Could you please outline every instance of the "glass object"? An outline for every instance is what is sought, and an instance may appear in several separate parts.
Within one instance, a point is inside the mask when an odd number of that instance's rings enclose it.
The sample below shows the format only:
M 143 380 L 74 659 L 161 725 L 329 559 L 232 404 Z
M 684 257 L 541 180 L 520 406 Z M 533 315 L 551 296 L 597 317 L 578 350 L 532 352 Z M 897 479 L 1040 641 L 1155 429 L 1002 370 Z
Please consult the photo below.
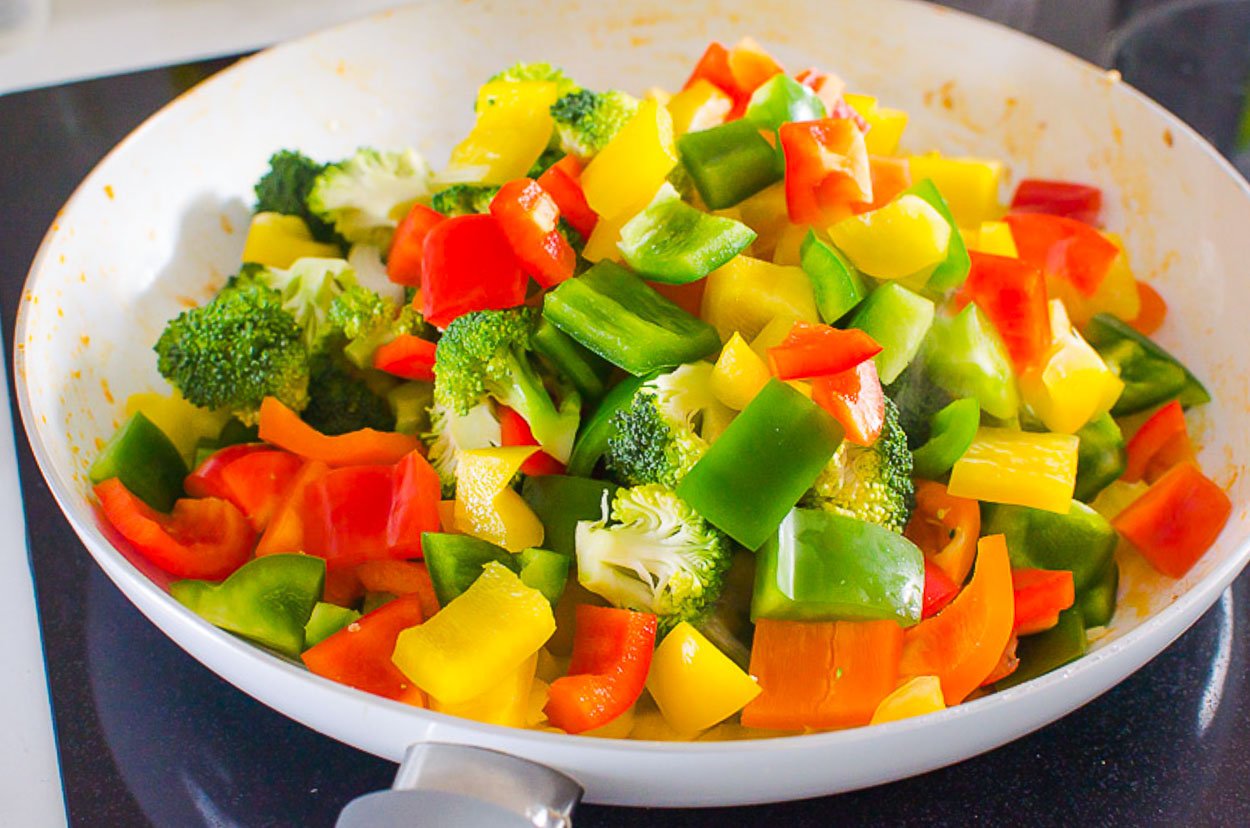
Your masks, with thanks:
M 1178 0 L 1146 10 L 1112 33 L 1103 52 L 1103 64 L 1120 71 L 1123 79 L 1182 118 L 1232 160 L 1243 175 L 1250 175 L 1250 0 Z

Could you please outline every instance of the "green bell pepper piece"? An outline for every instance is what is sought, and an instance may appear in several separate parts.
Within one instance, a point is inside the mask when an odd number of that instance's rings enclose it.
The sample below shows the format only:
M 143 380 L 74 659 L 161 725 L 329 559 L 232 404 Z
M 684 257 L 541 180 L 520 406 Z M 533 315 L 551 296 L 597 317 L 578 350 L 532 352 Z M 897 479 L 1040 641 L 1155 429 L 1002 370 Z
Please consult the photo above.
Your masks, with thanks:
M 184 495 L 183 484 L 188 472 L 185 460 L 168 436 L 141 412 L 136 412 L 127 419 L 105 446 L 89 470 L 89 478 L 93 485 L 117 477 L 127 489 L 155 510 L 164 513 L 171 511 L 177 499 Z
M 884 387 L 885 392 L 895 403 L 899 411 L 899 422 L 907 436 L 909 449 L 916 450 L 931 437 L 932 418 L 942 409 L 955 401 L 948 392 L 934 383 L 931 376 L 920 361 L 916 359 L 892 383 Z
M 518 575 L 523 583 L 541 591 L 554 606 L 563 593 L 571 559 L 559 553 L 541 549 L 531 549 L 515 554 L 488 542 L 468 535 L 440 533 L 422 533 L 422 550 L 435 592 L 441 606 L 445 606 L 469 588 L 481 574 L 484 566 L 492 562 L 500 563 Z
M 582 346 L 545 319 L 540 318 L 531 338 L 531 343 L 535 351 L 551 365 L 557 375 L 567 378 L 571 382 L 585 402 L 593 402 L 602 398 L 607 392 L 607 383 L 614 367 L 610 363 Z
M 779 73 L 758 87 L 751 95 L 743 117 L 760 129 L 777 131 L 783 123 L 819 120 L 827 117 L 827 110 L 823 102 L 812 89 L 801 84 L 783 73 Z
M 304 650 L 308 649 L 328 638 L 361 617 L 361 613 L 355 610 L 330 603 L 318 602 L 314 607 L 308 621 L 305 626 L 305 635 Z
M 924 586 L 924 556 L 920 549 L 901 535 L 879 526 L 824 510 L 794 509 L 788 514 L 775 535 L 757 551 L 756 581 L 751 606 L 752 621 L 762 618 L 801 621 L 866 620 L 893 620 L 907 627 L 920 621 Z
M 637 273 L 652 281 L 673 284 L 686 284 L 703 278 L 732 259 L 755 240 L 756 232 L 746 225 L 729 218 L 704 212 L 682 201 L 675 190 L 668 188 L 668 197 L 657 199 L 622 227 L 618 246 L 626 263 Z
M 1013 568 L 1034 568 L 1071 571 L 1078 597 L 1095 582 L 1113 556 L 1118 540 L 1118 534 L 1107 520 L 1084 503 L 1073 501 L 1068 514 L 1061 514 L 1022 506 L 982 503 L 982 535 L 1004 534 Z
M 904 194 L 916 195 L 929 204 L 941 214 L 951 228 L 950 239 L 946 257 L 930 275 L 925 285 L 926 289 L 937 292 L 943 292 L 961 286 L 970 272 L 971 260 L 958 227 L 946 202 L 937 188 L 930 179 L 924 179 L 906 190 Z
M 938 480 L 947 474 L 972 443 L 980 424 L 980 406 L 975 399 L 965 398 L 954 401 L 936 413 L 931 420 L 930 436 L 927 442 L 913 452 L 913 475 L 923 479 Z
M 526 476 L 521 489 L 522 498 L 528 503 L 544 526 L 544 543 L 553 551 L 571 557 L 575 554 L 574 540 L 577 522 L 582 521 L 596 521 L 602 517 L 605 496 L 610 502 L 618 486 L 608 481 L 565 475 Z
M 923 346 L 921 361 L 935 383 L 956 397 L 973 397 L 986 413 L 1000 420 L 1008 420 L 1017 414 L 1020 402 L 1013 368 L 1007 350 L 993 325 L 977 305 L 970 303 L 952 318 L 941 314 L 934 321 Z
M 808 398 L 780 380 L 772 379 L 731 423 L 678 484 L 675 492 L 704 518 L 750 550 L 755 550 L 776 533 L 784 518 L 810 488 L 841 442 L 843 431 L 836 421 Z
M 740 119 L 708 129 L 689 133 L 677 139 L 677 146 L 682 162 L 708 209 L 717 210 L 733 206 L 782 179 L 784 175 L 783 158 L 751 121 Z
M 1118 423 L 1108 414 L 1104 414 L 1091 420 L 1076 433 L 1079 440 L 1077 473 L 1074 494 L 1075 499 L 1087 503 L 1092 501 L 1103 489 L 1122 475 L 1126 467 L 1127 458 L 1124 438 Z
M 715 328 L 687 312 L 662 296 L 637 276 L 611 261 L 603 260 L 582 275 L 565 281 L 544 297 L 543 316 L 555 326 L 581 344 L 613 364 L 636 376 L 698 360 L 719 350 L 721 344 Z
M 395 432 L 414 435 L 430 430 L 430 423 L 428 410 L 433 404 L 433 386 L 431 382 L 412 381 L 399 384 L 387 393 L 387 400 L 396 419 Z
M 1106 625 L 1110 623 L 1116 609 L 1119 580 L 1119 571 L 1118 562 L 1112 557 L 1100 572 L 1098 572 L 1078 597 L 1075 606 L 1080 609 L 1086 628 Z
M 610 390 L 595 410 L 582 424 L 566 467 L 567 475 L 579 477 L 590 477 L 600 459 L 607 450 L 609 438 L 613 435 L 612 417 L 615 413 L 628 407 L 635 393 L 649 377 L 628 376 Z
M 361 609 L 362 615 L 367 615 L 396 599 L 398 596 L 394 593 L 382 591 L 367 591 L 363 599 Z
M 1071 608 L 1060 613 L 1058 623 L 1050 629 L 1038 634 L 1021 637 L 1017 649 L 1017 655 L 1021 662 L 1013 673 L 996 683 L 996 689 L 1007 689 L 1043 675 L 1075 660 L 1085 654 L 1087 645 L 1086 626 L 1079 609 Z
M 840 251 L 819 239 L 810 229 L 800 248 L 800 266 L 811 281 L 818 311 L 822 320 L 831 325 L 856 307 L 869 292 L 861 274 Z
M 886 384 L 893 382 L 917 355 L 934 320 L 935 307 L 933 302 L 894 282 L 887 282 L 871 292 L 855 311 L 848 326 L 864 330 L 884 349 L 874 357 L 881 383 Z
M 1204 386 L 1182 363 L 1150 339 L 1109 313 L 1095 314 L 1081 333 L 1126 385 L 1111 412 L 1116 417 L 1129 415 L 1175 399 L 1187 408 L 1209 402 L 1211 398 Z
M 246 563 L 219 584 L 196 579 L 172 582 L 169 589 L 171 596 L 213 625 L 246 638 L 286 656 L 297 658 L 304 648 L 306 625 L 323 594 L 325 577 L 325 559 L 297 554 L 280 554 L 260 557 Z

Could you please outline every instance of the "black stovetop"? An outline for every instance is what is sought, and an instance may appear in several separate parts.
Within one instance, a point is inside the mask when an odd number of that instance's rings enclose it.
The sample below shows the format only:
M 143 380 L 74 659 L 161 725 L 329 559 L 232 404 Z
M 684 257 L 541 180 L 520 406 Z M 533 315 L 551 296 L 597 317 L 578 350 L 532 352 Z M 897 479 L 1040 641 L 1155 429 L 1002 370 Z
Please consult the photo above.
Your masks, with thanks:
M 59 512 L 20 434 L 19 464 L 66 801 L 71 823 L 86 826 L 332 825 L 340 808 L 354 796 L 390 785 L 394 765 L 335 742 L 292 722 L 221 681 L 174 645 L 132 607 L 95 565 Z M 1250 824 L 1250 664 L 1245 651 L 1250 614 L 1250 575 L 1244 575 L 1194 628 L 1142 670 L 1099 699 L 1045 729 L 978 758 L 899 783 L 817 800 L 729 810 L 660 811 L 584 806 L 578 813 L 578 826 L 704 826 L 727 822 L 806 825 L 867 824 Z M 0 183 L 0 302 L 5 340 L 11 343 L 16 308 L 26 269 L 57 208 L 100 157 L 153 110 L 231 61 L 222 59 L 0 97 L 0 153 L 6 161 Z

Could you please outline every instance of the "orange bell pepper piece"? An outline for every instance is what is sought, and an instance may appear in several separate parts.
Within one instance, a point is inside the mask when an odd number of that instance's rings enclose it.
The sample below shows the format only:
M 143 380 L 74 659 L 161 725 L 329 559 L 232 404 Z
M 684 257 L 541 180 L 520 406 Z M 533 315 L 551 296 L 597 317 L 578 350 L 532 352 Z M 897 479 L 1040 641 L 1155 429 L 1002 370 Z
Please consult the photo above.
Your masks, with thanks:
M 1228 495 L 1192 462 L 1182 462 L 1173 467 L 1114 518 L 1112 524 L 1158 571 L 1176 579 L 1184 576 L 1216 540 L 1231 514 L 1232 505 Z
M 840 373 L 815 378 L 812 382 L 812 400 L 832 415 L 843 426 L 845 439 L 858 445 L 871 446 L 878 439 L 884 426 L 885 416 L 885 397 L 874 360 L 867 359 L 856 366 Z
M 869 155 L 869 167 L 873 198 L 871 202 L 851 204 L 852 211 L 856 214 L 874 211 L 886 205 L 911 186 L 912 181 L 908 159 L 874 155 Z
M 930 560 L 956 584 L 963 584 L 974 562 L 980 528 L 980 509 L 977 501 L 950 495 L 943 484 L 919 479 L 916 483 L 916 507 L 903 534 L 925 553 L 926 560 Z
M 1011 635 L 1014 621 L 1014 597 L 1010 564 L 1004 535 L 994 535 L 979 539 L 976 563 L 971 580 L 954 600 L 941 612 L 907 630 L 904 635 L 900 671 L 905 676 L 936 675 L 940 680 L 947 705 L 952 706 L 961 702 L 984 681 L 999 662 Z
M 783 730 L 849 727 L 868 724 L 879 703 L 893 691 L 897 682 L 899 660 L 904 637 L 903 629 L 894 621 L 850 622 L 801 622 L 760 619 L 756 625 L 749 672 L 758 679 L 762 692 L 742 710 L 742 725 L 749 727 Z
M 420 450 L 421 444 L 416 436 L 365 429 L 336 436 L 325 435 L 303 422 L 295 412 L 274 397 L 267 397 L 260 406 L 259 435 L 262 440 L 311 460 L 318 460 L 332 467 L 359 465 L 394 465 L 412 451 Z
M 1093 297 L 1121 253 L 1119 248 L 1090 225 L 1075 219 L 1043 214 L 1013 213 L 1003 218 L 1010 226 L 1020 259 L 1034 264 L 1048 274 L 1067 281 L 1086 297 Z
M 1075 599 L 1073 572 L 1066 570 L 1018 569 L 1011 571 L 1014 597 L 1014 617 L 1013 632 L 1018 635 L 1029 635 L 1049 629 L 1058 623 L 1060 612 L 1071 607 Z
M 419 602 L 423 617 L 430 617 L 440 609 L 426 565 L 420 562 L 379 559 L 365 562 L 356 567 L 355 572 L 363 588 L 371 592 L 383 592 L 398 596 L 415 595 Z
M 330 470 L 327 465 L 318 461 L 311 461 L 305 463 L 289 485 L 284 500 L 273 513 L 256 549 L 257 556 L 263 555 L 302 552 L 305 546 L 304 529 L 305 498 L 309 485 L 323 477 Z
M 1162 326 L 1167 314 L 1167 304 L 1161 295 L 1150 285 L 1139 280 L 1136 284 L 1140 303 L 1140 311 L 1134 319 L 1127 320 L 1129 325 L 1144 335 L 1150 336 Z

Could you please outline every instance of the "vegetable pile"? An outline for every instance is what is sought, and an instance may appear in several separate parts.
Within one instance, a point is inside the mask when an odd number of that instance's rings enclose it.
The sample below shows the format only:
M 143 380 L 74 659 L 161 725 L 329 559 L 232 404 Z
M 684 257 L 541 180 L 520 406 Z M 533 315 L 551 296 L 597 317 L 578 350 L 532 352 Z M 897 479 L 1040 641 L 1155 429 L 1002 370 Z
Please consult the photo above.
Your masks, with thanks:
M 1115 614 L 1120 556 L 1138 554 L 1164 575 L 1181 578 L 1215 541 L 1231 512 L 1228 496 L 1199 469 L 1184 412 L 1210 400 L 1200 381 L 1149 337 L 1167 315 L 1163 298 L 1133 275 L 1119 237 L 1102 228 L 1102 192 L 1085 184 L 1027 179 L 1001 207 L 1002 162 L 899 151 L 907 117 L 816 69 L 790 74 L 753 42 L 711 45 L 677 94 L 587 90 L 550 64 L 518 64 L 480 87 L 472 129 L 436 175 L 416 152 L 365 149 L 329 165 L 284 149 L 261 176 L 239 271 L 213 300 L 170 321 L 154 348 L 173 395 L 140 394 L 90 471 L 104 519 L 135 554 L 168 575 L 171 595 L 210 622 L 330 679 L 394 700 L 489 723 L 641 739 L 725 738 L 857 726 L 924 714 L 1031 679 L 1079 657 Z

